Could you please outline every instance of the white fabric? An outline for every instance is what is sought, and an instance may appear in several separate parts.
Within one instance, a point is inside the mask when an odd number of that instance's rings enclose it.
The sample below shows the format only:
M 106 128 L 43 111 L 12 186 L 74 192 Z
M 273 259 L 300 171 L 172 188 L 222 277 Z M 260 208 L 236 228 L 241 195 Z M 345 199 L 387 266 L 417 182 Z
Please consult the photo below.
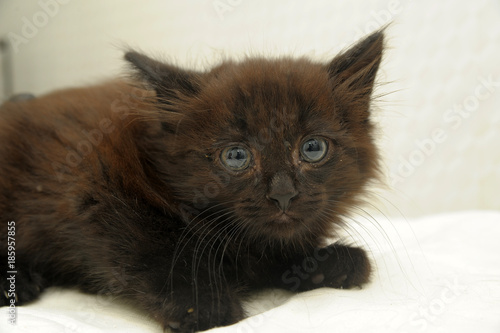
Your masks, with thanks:
M 257 332 L 363 332 L 399 333 L 410 332 L 499 333 L 500 327 L 500 211 L 469 211 L 426 217 L 412 220 L 380 218 L 353 223 L 349 231 L 356 243 L 370 249 L 376 264 L 376 270 L 372 283 L 359 290 L 320 289 L 295 295 L 277 290 L 262 292 L 245 306 L 253 316 L 233 326 L 213 329 L 213 333 L 232 332 L 242 333 Z M 100 297 L 85 295 L 70 291 L 52 290 L 36 303 L 17 308 L 17 325 L 13 326 L 7 323 L 7 308 L 1 308 L 0 332 L 23 333 L 35 333 L 161 332 L 160 327 L 136 309 L 113 303 Z

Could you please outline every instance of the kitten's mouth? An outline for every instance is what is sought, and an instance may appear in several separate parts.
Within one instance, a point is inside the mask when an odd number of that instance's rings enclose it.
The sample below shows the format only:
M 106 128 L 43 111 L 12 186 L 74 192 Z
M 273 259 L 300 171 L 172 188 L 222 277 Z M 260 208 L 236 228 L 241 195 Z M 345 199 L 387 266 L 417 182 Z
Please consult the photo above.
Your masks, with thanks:
M 292 223 L 294 219 L 288 214 L 284 212 L 282 212 L 278 214 L 277 215 L 274 219 L 274 222 L 280 224 L 288 224 Z
M 276 238 L 281 239 L 291 239 L 295 237 L 301 232 L 303 223 L 301 219 L 293 213 L 287 212 L 280 212 L 275 214 L 274 214 L 269 218 L 265 224 L 265 233 L 266 237 Z

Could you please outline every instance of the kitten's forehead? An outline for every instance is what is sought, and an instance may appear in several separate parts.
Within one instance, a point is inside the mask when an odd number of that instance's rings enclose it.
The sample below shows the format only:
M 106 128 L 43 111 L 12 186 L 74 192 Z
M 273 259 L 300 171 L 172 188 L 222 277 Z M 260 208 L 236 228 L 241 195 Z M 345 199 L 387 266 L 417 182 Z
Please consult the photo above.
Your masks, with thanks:
M 331 90 L 328 74 L 324 67 L 304 59 L 283 59 L 276 61 L 256 59 L 239 64 L 229 64 L 215 70 L 213 80 L 208 88 L 210 94 L 219 95 L 219 111 L 225 115 L 225 122 L 221 122 L 230 129 L 250 136 L 267 135 L 271 133 L 286 140 L 290 140 L 299 133 L 305 130 L 309 122 L 314 121 L 309 115 L 314 112 L 316 121 L 324 122 L 323 114 L 317 110 L 322 110 L 327 114 L 331 109 Z M 211 86 L 220 88 L 215 91 Z

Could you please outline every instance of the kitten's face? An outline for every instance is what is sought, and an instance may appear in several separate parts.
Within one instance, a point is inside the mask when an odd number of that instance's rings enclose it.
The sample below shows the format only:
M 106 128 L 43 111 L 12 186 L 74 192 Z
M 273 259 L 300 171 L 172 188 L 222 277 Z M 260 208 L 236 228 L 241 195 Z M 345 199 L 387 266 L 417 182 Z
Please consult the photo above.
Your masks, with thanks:
M 176 140 L 176 151 L 186 150 L 185 154 L 181 154 L 183 170 L 173 185 L 187 199 L 192 198 L 192 204 L 200 210 L 216 205 L 221 212 L 227 213 L 228 221 L 235 221 L 240 225 L 262 235 L 288 238 L 315 228 L 325 228 L 340 213 L 345 213 L 341 202 L 350 198 L 354 192 L 358 192 L 367 179 L 361 170 L 368 157 L 365 149 L 370 147 L 371 143 L 366 129 L 363 137 L 357 138 L 342 115 L 342 107 L 334 100 L 328 75 L 324 68 L 307 63 L 282 60 L 278 62 L 256 61 L 239 65 L 228 65 L 208 79 L 207 88 L 201 91 L 191 109 L 201 111 L 192 113 L 179 123 Z M 366 146 L 360 152 L 359 139 Z M 362 124 L 351 124 L 362 130 Z M 213 177 L 219 177 L 221 181 L 215 181 Z
M 176 197 L 182 200 L 185 210 L 193 223 L 205 223 L 211 226 L 238 226 L 250 236 L 267 239 L 292 240 L 307 237 L 325 236 L 330 230 L 333 222 L 339 222 L 367 181 L 375 175 L 376 153 L 371 136 L 371 126 L 368 119 L 371 88 L 380 57 L 380 53 L 375 65 L 373 59 L 364 59 L 365 63 L 348 76 L 341 76 L 353 66 L 352 61 L 342 64 L 343 58 L 336 59 L 329 65 L 315 64 L 303 59 L 295 60 L 288 59 L 272 60 L 253 59 L 240 63 L 225 63 L 208 73 L 196 76 L 196 87 L 189 87 L 192 93 L 180 95 L 176 90 L 174 98 L 171 90 L 162 92 L 171 94 L 166 101 L 176 101 L 163 107 L 176 112 L 168 112 L 165 124 L 167 152 L 170 161 L 168 182 Z M 356 80 L 349 81 L 352 76 L 364 71 Z

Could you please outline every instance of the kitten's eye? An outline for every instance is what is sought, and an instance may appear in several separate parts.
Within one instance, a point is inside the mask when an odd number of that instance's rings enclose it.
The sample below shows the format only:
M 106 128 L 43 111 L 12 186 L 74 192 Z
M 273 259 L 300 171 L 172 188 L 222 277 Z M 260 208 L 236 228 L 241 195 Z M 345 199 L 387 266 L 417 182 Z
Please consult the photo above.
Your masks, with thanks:
M 312 163 L 318 162 L 323 159 L 326 154 L 328 147 L 328 145 L 325 139 L 317 138 L 309 139 L 303 143 L 300 151 L 302 156 L 305 161 Z
M 229 168 L 236 171 L 240 171 L 245 169 L 249 166 L 251 159 L 251 153 L 247 149 L 242 147 L 237 146 L 235 147 L 228 147 L 223 150 L 221 154 L 221 159 L 224 165 Z

